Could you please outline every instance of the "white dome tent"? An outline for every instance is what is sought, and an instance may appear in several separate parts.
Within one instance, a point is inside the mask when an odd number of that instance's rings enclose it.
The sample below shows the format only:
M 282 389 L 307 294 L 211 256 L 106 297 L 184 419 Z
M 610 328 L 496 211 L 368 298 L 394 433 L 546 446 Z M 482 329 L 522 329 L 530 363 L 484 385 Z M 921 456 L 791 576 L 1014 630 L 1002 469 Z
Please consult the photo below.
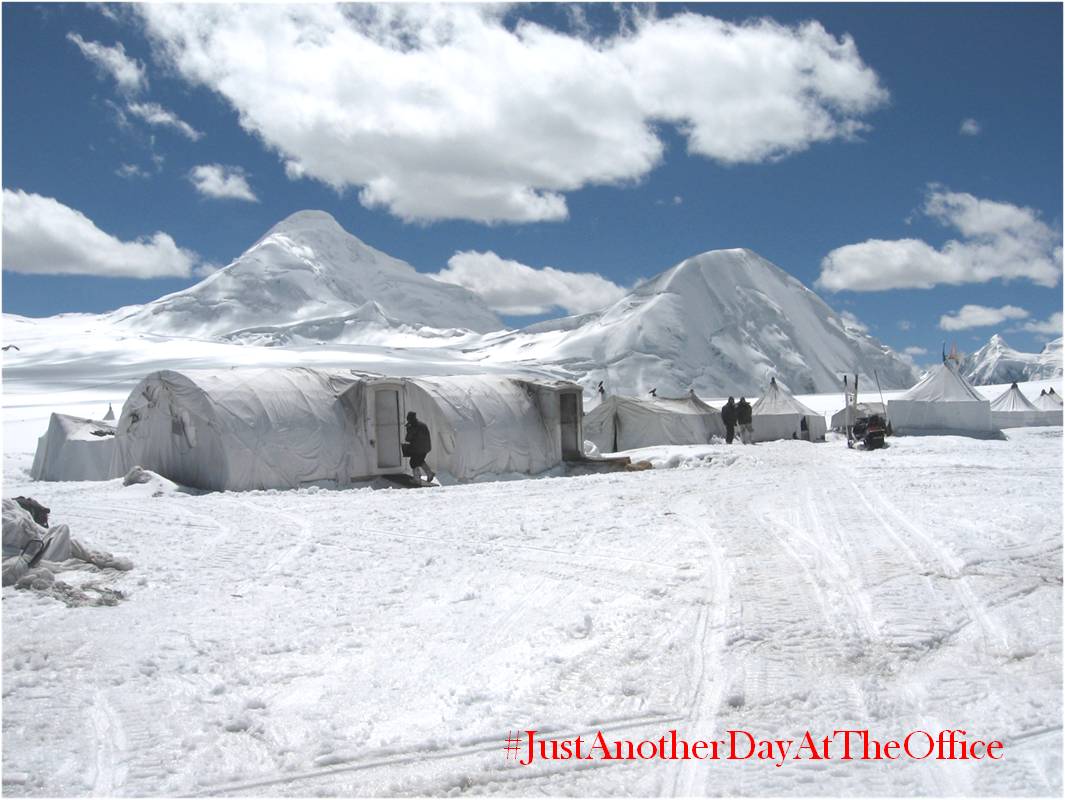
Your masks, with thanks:
M 752 405 L 753 442 L 760 442 L 784 439 L 801 439 L 813 441 L 824 441 L 827 427 L 824 415 L 818 413 L 807 407 L 777 383 L 775 378 L 771 378 L 769 386 L 764 396 Z
M 48 481 L 71 481 L 104 480 L 108 479 L 115 438 L 115 427 L 106 422 L 53 413 L 50 418 L 46 433 L 39 438 L 30 474 L 32 479 Z
M 583 423 L 584 437 L 596 445 L 600 452 L 615 452 L 660 445 L 689 445 L 709 443 L 713 436 L 724 437 L 725 430 L 720 411 L 703 402 L 693 394 L 681 398 L 651 397 L 645 399 L 613 395 L 606 397 L 600 405 L 585 415 Z
M 920 434 L 951 434 L 990 437 L 1002 435 L 992 422 L 990 402 L 978 392 L 958 373 L 956 363 L 949 358 L 933 369 L 920 381 L 900 398 L 888 400 L 887 409 L 889 421 L 895 435 Z
M 433 449 L 427 460 L 437 473 L 463 482 L 490 474 L 542 472 L 580 454 L 580 387 L 564 382 L 536 382 L 506 377 L 387 378 L 342 371 L 331 372 L 304 368 L 272 369 L 234 368 L 226 371 L 152 372 L 134 389 L 120 414 L 111 476 L 119 476 L 137 464 L 184 485 L 209 490 L 289 489 L 325 481 L 345 486 L 353 480 L 406 471 L 401 449 L 405 412 L 414 411 L 431 428 Z
M 992 422 L 995 427 L 1002 428 L 1038 426 L 1061 424 L 1052 421 L 1048 413 L 1037 408 L 1021 393 L 1015 381 L 1006 391 L 991 401 Z

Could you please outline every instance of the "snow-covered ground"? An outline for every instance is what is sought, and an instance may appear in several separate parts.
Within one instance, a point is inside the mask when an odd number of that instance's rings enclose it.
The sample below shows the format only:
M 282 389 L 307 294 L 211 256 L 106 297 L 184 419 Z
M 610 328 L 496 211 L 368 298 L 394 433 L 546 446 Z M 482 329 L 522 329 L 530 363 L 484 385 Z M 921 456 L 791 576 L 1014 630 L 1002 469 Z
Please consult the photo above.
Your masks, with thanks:
M 457 349 L 354 346 L 255 347 L 115 331 L 96 317 L 70 315 L 43 321 L 4 316 L 4 338 L 21 348 L 4 353 L 4 496 L 35 496 L 79 539 L 134 561 L 130 573 L 64 572 L 59 580 L 122 591 L 127 598 L 111 607 L 72 607 L 34 592 L 3 589 L 3 793 L 10 795 L 258 795 L 539 794 L 1058 795 L 1061 791 L 1062 428 L 1011 429 L 1005 442 L 945 437 L 897 438 L 884 452 L 849 452 L 843 442 L 652 448 L 630 454 L 655 465 L 651 471 L 490 482 L 413 491 L 368 488 L 191 495 L 156 484 L 30 482 L 26 470 L 52 410 L 98 418 L 151 369 L 250 364 L 342 366 L 394 374 L 514 372 L 514 367 Z M 552 762 L 523 767 L 503 757 L 505 735 L 523 729 L 653 740 L 674 729 L 687 738 L 721 738 L 731 728 L 767 738 L 824 736 L 848 726 L 896 739 L 915 729 L 964 728 L 971 738 L 1002 740 L 1006 759 L 993 762 L 843 762 Z M 828 415 L 843 405 L 841 393 L 799 398 Z M 1031 397 L 1061 380 L 1024 384 Z M 979 387 L 990 398 L 1005 387 Z
M 47 484 L 28 482 L 29 453 L 5 450 L 4 496 L 27 494 L 42 500 L 80 538 L 134 560 L 128 573 L 64 572 L 67 582 L 99 581 L 128 595 L 117 607 L 71 607 L 28 591 L 3 590 L 3 790 L 7 795 L 327 795 L 522 794 L 1059 795 L 1062 787 L 1061 736 L 1062 441 L 1060 428 L 1011 430 L 1007 442 L 948 437 L 898 438 L 884 452 L 850 452 L 841 441 L 650 449 L 653 471 L 477 484 L 419 491 L 360 489 L 190 495 L 114 482 Z M 896 739 L 915 729 L 964 728 L 971 738 L 1003 740 L 1003 761 L 787 762 L 544 762 L 525 767 L 504 759 L 504 737 L 520 729 L 655 739 L 673 729 L 690 738 L 720 737 L 732 728 L 768 738 L 828 735 L 848 726 Z

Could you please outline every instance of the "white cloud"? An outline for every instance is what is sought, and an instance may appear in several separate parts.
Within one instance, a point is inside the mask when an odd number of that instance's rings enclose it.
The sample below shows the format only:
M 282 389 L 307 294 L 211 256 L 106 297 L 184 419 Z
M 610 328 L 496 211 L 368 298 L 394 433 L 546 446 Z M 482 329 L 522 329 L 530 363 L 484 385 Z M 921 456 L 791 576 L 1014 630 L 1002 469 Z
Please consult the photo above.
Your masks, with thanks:
M 928 351 L 927 349 L 922 347 L 916 346 L 906 347 L 903 351 L 906 355 L 908 355 L 912 357 L 916 356 L 927 355 Z
M 1049 316 L 1046 320 L 1025 322 L 1020 329 L 1027 332 L 1052 336 L 1061 336 L 1063 328 L 1063 317 L 1062 312 L 1055 312 Z
M 687 139 L 690 152 L 727 163 L 764 161 L 800 151 L 817 142 L 851 137 L 863 128 L 862 117 L 888 97 L 848 36 L 836 39 L 815 22 L 789 28 L 763 19 L 738 25 L 686 12 L 662 21 L 635 13 L 630 26 L 614 35 L 593 39 L 557 31 L 526 21 L 504 25 L 505 5 L 259 5 L 253 6 L 144 4 L 136 6 L 159 56 L 189 82 L 213 88 L 235 108 L 243 125 L 283 157 L 289 176 L 317 179 L 339 190 L 355 186 L 365 207 L 381 207 L 406 220 L 466 219 L 484 222 L 561 220 L 568 215 L 565 193 L 593 184 L 627 184 L 645 177 L 663 158 L 664 146 L 655 125 L 675 124 Z
M 189 173 L 189 178 L 199 193 L 205 196 L 222 199 L 238 199 L 257 203 L 258 199 L 248 184 L 244 171 L 240 168 L 215 164 L 195 166 Z
M 983 283 L 995 279 L 1010 280 L 1023 278 L 1043 286 L 1054 287 L 1062 273 L 1061 235 L 1042 221 L 1038 212 L 1032 209 L 978 198 L 968 193 L 954 193 L 934 184 L 930 187 L 921 213 L 961 233 L 962 239 L 952 239 L 938 249 L 919 239 L 879 240 L 875 239 L 834 249 L 823 259 L 817 285 L 829 290 L 873 291 L 904 288 L 930 288 L 939 284 Z
M 161 231 L 128 243 L 102 231 L 85 215 L 51 198 L 22 191 L 3 189 L 3 269 L 14 272 L 36 274 L 77 274 L 110 277 L 152 278 L 189 276 L 198 259 L 195 253 L 177 246 L 170 236 Z
M 133 164 L 123 163 L 119 168 L 115 170 L 115 174 L 124 178 L 146 178 L 151 176 L 151 174 L 137 165 Z
M 1007 320 L 1026 319 L 1030 313 L 1025 309 L 1010 305 L 995 308 L 977 305 L 966 305 L 952 315 L 942 315 L 939 322 L 939 329 L 951 331 L 964 330 L 979 327 L 987 327 L 997 325 Z
M 147 88 L 148 83 L 145 68 L 140 62 L 127 56 L 121 42 L 111 47 L 95 42 L 87 41 L 77 34 L 72 32 L 67 34 L 67 39 L 75 44 L 86 58 L 96 65 L 101 71 L 113 78 L 121 91 L 127 94 L 136 94 Z
M 959 132 L 961 135 L 975 136 L 980 134 L 982 129 L 980 124 L 976 119 L 968 118 L 962 121 Z
M 897 325 L 899 329 L 905 331 L 909 331 L 912 327 L 912 322 L 908 320 L 902 319 L 904 320 L 898 320 Z
M 509 259 L 503 259 L 493 252 L 457 252 L 449 260 L 447 268 L 433 276 L 442 281 L 461 285 L 477 294 L 494 310 L 501 314 L 521 316 L 546 313 L 558 307 L 573 315 L 595 311 L 616 301 L 626 294 L 626 290 L 597 274 L 568 272 L 550 267 L 534 268 Z
M 128 112 L 152 126 L 158 126 L 171 127 L 192 141 L 197 141 L 205 135 L 182 120 L 173 112 L 154 102 L 146 102 L 144 103 L 131 103 L 127 105 Z

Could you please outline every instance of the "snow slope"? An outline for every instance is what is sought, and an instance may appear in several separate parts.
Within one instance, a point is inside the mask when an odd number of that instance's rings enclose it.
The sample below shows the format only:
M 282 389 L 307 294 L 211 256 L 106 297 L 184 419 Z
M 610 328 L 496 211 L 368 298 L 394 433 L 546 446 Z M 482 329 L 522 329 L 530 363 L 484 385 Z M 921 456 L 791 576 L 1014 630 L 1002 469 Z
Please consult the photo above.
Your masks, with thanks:
M 25 459 L 7 456 L 3 493 L 35 495 L 81 538 L 133 560 L 130 573 L 61 573 L 65 581 L 121 590 L 128 598 L 111 608 L 72 608 L 25 591 L 3 589 L 3 771 L 5 796 L 430 796 L 469 794 L 512 796 L 1060 796 L 1062 789 L 1061 430 L 1018 431 L 1003 443 L 951 437 L 901 439 L 876 454 L 848 451 L 841 442 L 657 448 L 647 455 L 677 469 L 432 489 L 224 493 L 198 496 L 112 483 L 28 483 Z M 916 730 L 965 729 L 971 737 L 1004 741 L 1004 761 L 855 761 L 555 762 L 523 767 L 503 757 L 507 731 L 534 728 L 561 736 L 605 731 L 609 738 L 656 739 L 674 729 L 690 739 L 724 737 L 731 728 L 767 738 L 823 737 L 842 727 L 866 728 L 887 739 Z
M 876 371 L 884 388 L 904 388 L 915 382 L 912 368 L 875 339 L 846 325 L 842 318 L 802 283 L 749 249 L 714 250 L 686 260 L 634 289 L 629 295 L 600 312 L 543 323 L 518 331 L 485 337 L 485 349 L 496 359 L 553 365 L 593 389 L 601 379 L 610 393 L 644 396 L 653 387 L 662 395 L 682 395 L 692 388 L 700 395 L 759 394 L 774 376 L 795 393 L 828 392 L 840 386 L 840 374 L 859 372 L 871 384 Z
M 443 339 L 468 330 L 483 332 L 503 328 L 501 321 L 468 289 L 432 279 L 407 264 L 369 246 L 347 232 L 325 211 L 300 211 L 277 224 L 231 264 L 192 287 L 165 296 L 142 307 L 121 308 L 111 316 L 123 328 L 151 333 L 197 337 L 250 338 L 253 343 L 281 344 L 297 337 L 344 342 L 360 338 L 360 333 L 408 328 L 432 328 L 434 335 Z
M 1063 373 L 1062 362 L 1062 337 L 1048 343 L 1042 352 L 1037 354 L 1024 353 L 1011 349 L 1000 334 L 994 334 L 985 346 L 966 358 L 961 367 L 962 374 L 974 385 L 1003 384 L 1061 377 Z

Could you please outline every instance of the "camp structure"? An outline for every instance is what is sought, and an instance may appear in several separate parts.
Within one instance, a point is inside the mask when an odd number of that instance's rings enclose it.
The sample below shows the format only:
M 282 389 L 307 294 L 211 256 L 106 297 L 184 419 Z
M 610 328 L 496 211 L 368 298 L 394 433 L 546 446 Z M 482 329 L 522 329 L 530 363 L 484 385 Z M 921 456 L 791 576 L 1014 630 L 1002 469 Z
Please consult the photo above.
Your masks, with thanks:
M 752 405 L 752 441 L 760 442 L 784 439 L 802 439 L 812 441 L 824 441 L 827 427 L 824 416 L 808 408 L 771 378 L 769 386 L 764 396 Z
M 651 397 L 645 399 L 613 395 L 605 397 L 602 403 L 585 415 L 583 422 L 584 438 L 594 443 L 600 452 L 616 452 L 658 445 L 689 445 L 709 443 L 712 437 L 725 437 L 725 430 L 720 411 L 703 402 L 693 394 L 681 398 Z
M 1043 389 L 1040 394 L 1033 402 L 1034 407 L 1043 412 L 1047 421 L 1043 424 L 1052 425 L 1061 425 L 1063 408 L 1061 399 L 1052 388 L 1048 391 Z
M 887 404 L 888 419 L 896 435 L 919 434 L 948 434 L 984 437 L 1002 437 L 1001 431 L 992 422 L 991 404 L 960 375 L 955 361 L 948 359 L 928 372 L 917 384 L 898 399 L 890 399 Z
M 47 430 L 39 439 L 30 473 L 32 479 L 47 481 L 73 481 L 106 480 L 109 476 L 115 438 L 115 426 L 106 422 L 53 413 L 50 418 Z
M 885 416 L 885 407 L 883 403 L 877 402 L 860 402 L 855 406 L 846 406 L 835 413 L 831 418 L 829 428 L 835 431 L 845 431 L 848 427 L 852 426 L 856 420 L 875 415 Z
M 427 461 L 437 473 L 465 482 L 489 474 L 519 473 L 536 474 L 581 455 L 581 389 L 575 384 L 494 376 L 395 378 L 304 368 L 267 369 L 235 368 L 217 371 L 161 371 L 150 374 L 133 389 L 120 414 L 111 474 L 118 477 L 137 464 L 183 485 L 208 490 L 288 489 L 323 482 L 344 486 L 354 480 L 406 472 L 402 448 L 406 412 L 414 411 L 432 432 L 432 450 Z
M 1019 389 L 1015 381 L 1006 391 L 991 401 L 991 412 L 993 425 L 998 428 L 1006 428 L 1051 425 L 1060 423 L 1060 412 L 1057 423 L 1052 421 L 1050 413 L 1039 409 L 1028 400 Z

